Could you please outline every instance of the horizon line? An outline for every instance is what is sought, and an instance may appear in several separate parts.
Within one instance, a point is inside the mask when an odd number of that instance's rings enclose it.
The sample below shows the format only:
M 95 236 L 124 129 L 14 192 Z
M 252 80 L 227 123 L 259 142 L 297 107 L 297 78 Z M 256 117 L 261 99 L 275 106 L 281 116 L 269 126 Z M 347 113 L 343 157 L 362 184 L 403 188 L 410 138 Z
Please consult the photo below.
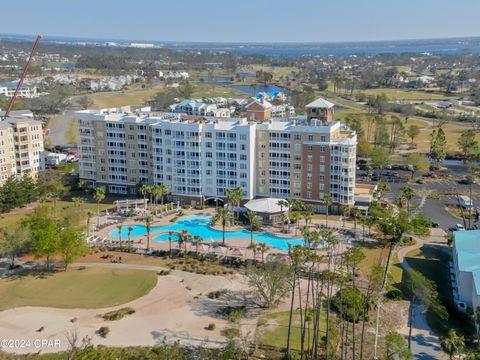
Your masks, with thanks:
M 292 45 L 296 44 L 300 45 L 327 44 L 376 43 L 386 42 L 387 43 L 397 42 L 420 41 L 460 40 L 463 39 L 480 39 L 480 35 L 470 35 L 424 38 L 420 37 L 416 38 L 390 39 L 368 40 L 333 40 L 311 41 L 230 41 L 224 40 L 220 41 L 208 40 L 197 41 L 193 40 L 156 40 L 134 39 L 109 38 L 82 36 L 56 35 L 48 34 L 42 34 L 43 40 L 48 42 L 56 40 L 50 40 L 47 38 L 62 38 L 74 40 L 85 39 L 83 40 L 106 41 L 131 42 L 140 41 L 147 43 L 163 43 L 168 44 L 177 43 L 200 44 L 215 44 L 248 45 Z M 5 36 L 32 37 L 33 40 L 38 34 L 1 33 L 0 33 L 0 37 Z

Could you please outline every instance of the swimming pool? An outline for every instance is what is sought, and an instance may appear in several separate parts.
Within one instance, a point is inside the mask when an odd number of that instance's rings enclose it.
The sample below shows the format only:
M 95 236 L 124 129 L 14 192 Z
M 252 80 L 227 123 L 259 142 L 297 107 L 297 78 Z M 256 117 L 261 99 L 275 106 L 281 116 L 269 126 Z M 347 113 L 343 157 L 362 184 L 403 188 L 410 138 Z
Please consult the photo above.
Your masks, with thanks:
M 166 231 L 163 233 L 158 234 L 153 237 L 153 241 L 164 242 L 168 242 L 168 231 L 179 232 L 186 229 L 192 235 L 200 235 L 205 241 L 211 239 L 215 241 L 222 241 L 222 231 L 214 229 L 209 225 L 213 216 L 202 214 L 197 215 L 191 215 L 182 217 L 179 221 L 167 226 L 151 226 L 151 233 L 159 231 Z M 299 245 L 303 244 L 303 238 L 284 238 L 272 235 L 265 232 L 254 232 L 253 237 L 254 241 L 268 244 L 270 247 L 284 250 L 288 250 L 288 244 L 295 245 Z M 250 232 L 245 230 L 239 231 L 225 231 L 225 241 L 236 239 L 250 240 Z M 142 225 L 132 225 L 131 237 L 136 237 L 146 235 L 146 226 Z M 121 231 L 122 239 L 127 239 L 128 235 L 128 226 L 123 226 Z M 119 233 L 117 229 L 113 229 L 109 235 L 113 238 L 119 238 Z M 172 238 L 175 242 L 178 239 L 175 233 Z

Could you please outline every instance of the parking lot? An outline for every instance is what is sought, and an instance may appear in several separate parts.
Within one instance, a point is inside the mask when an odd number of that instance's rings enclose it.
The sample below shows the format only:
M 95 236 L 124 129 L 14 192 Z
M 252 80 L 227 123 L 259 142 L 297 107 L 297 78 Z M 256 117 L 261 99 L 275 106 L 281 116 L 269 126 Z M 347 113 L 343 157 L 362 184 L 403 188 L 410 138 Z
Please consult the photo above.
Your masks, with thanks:
M 453 226 L 458 223 L 462 223 L 462 219 L 451 215 L 446 209 L 446 205 L 458 205 L 457 194 L 470 196 L 470 185 L 462 185 L 452 178 L 446 179 L 431 179 L 425 180 L 425 184 L 421 184 L 413 183 L 409 184 L 401 183 L 389 183 L 390 191 L 385 194 L 385 198 L 392 202 L 397 197 L 400 192 L 400 188 L 404 186 L 408 186 L 412 188 L 416 191 L 417 195 L 412 201 L 419 206 L 424 214 L 434 222 L 438 223 L 441 228 L 446 229 Z M 480 206 L 480 187 L 477 183 L 472 185 L 472 199 L 474 207 Z M 431 195 L 438 195 L 438 199 L 435 198 Z M 471 225 L 476 224 L 473 220 Z
M 419 207 L 424 214 L 434 222 L 439 224 L 439 227 L 446 230 L 456 224 L 463 224 L 462 219 L 452 215 L 445 209 L 449 205 L 459 205 L 456 194 L 468 196 L 472 198 L 474 208 L 480 207 L 480 184 L 467 185 L 458 183 L 458 180 L 464 178 L 468 173 L 468 168 L 462 165 L 448 165 L 446 169 L 435 173 L 439 176 L 435 178 L 423 176 L 419 173 L 415 174 L 415 179 L 420 179 L 422 183 L 409 183 L 411 172 L 402 170 L 396 171 L 396 176 L 385 176 L 381 179 L 387 183 L 390 189 L 384 196 L 389 202 L 393 202 L 400 193 L 400 189 L 405 186 L 410 187 L 416 191 L 417 195 L 411 203 Z M 372 178 L 359 176 L 357 181 L 365 183 L 377 183 L 377 181 L 372 181 Z M 470 225 L 480 225 L 480 224 L 472 220 Z M 365 171 L 358 171 L 361 176 Z

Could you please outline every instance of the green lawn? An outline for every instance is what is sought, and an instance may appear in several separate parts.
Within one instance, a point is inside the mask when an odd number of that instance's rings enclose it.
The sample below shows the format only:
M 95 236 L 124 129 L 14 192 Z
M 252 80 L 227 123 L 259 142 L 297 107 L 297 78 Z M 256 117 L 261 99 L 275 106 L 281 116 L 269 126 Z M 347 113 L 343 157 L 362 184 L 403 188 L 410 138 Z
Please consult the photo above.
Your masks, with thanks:
M 8 213 L 0 214 L 0 228 L 14 225 L 18 222 L 34 209 L 34 205 L 30 204 L 24 207 L 15 209 Z M 84 203 L 79 207 L 79 211 L 83 211 L 92 210 L 96 215 L 97 207 L 96 203 Z M 60 200 L 61 201 L 57 201 L 57 207 L 60 211 L 69 208 L 74 207 L 73 202 Z M 100 204 L 100 209 L 101 211 L 112 208 L 114 206 L 111 204 Z
M 257 325 L 258 340 L 261 345 L 270 346 L 278 348 L 286 348 L 288 331 L 289 311 L 282 312 L 270 313 L 259 318 Z M 300 350 L 301 337 L 300 324 L 300 314 L 298 310 L 294 314 L 292 321 L 291 344 L 291 348 L 295 350 Z M 324 336 L 326 327 L 325 321 L 326 317 L 326 313 L 322 311 L 320 320 L 321 326 L 320 336 Z
M 362 278 L 366 279 L 370 275 L 372 267 L 380 264 L 383 258 L 385 259 L 388 254 L 388 249 L 384 248 L 384 246 L 380 244 L 365 243 L 365 246 L 361 246 L 363 252 L 366 257 L 360 262 L 359 267 L 359 272 Z
M 21 276 L 0 280 L 0 310 L 21 306 L 41 306 L 61 308 L 103 308 L 123 304 L 147 294 L 157 284 L 157 275 L 151 271 L 123 269 L 88 268 L 81 270 L 76 268 L 72 268 L 66 272 L 61 272 Z

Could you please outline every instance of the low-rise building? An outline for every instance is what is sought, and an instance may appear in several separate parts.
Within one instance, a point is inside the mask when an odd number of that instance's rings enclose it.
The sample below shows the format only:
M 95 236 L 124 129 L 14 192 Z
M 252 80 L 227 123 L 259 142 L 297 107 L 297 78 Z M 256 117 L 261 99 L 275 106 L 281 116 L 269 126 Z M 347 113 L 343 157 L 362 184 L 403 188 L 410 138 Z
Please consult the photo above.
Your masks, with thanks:
M 0 83 L 0 96 L 11 97 L 13 97 L 14 94 L 17 86 L 17 82 L 11 82 L 7 83 Z M 37 87 L 35 86 L 30 86 L 23 84 L 19 91 L 18 96 L 18 97 L 31 98 L 37 97 L 39 95 L 37 92 Z
M 205 103 L 200 101 L 188 99 L 176 104 L 170 106 L 171 111 L 175 113 L 184 114 L 194 116 L 201 116 L 224 117 L 230 117 L 232 111 L 228 108 L 217 108 L 217 104 L 213 103 Z
M 262 98 L 261 100 L 255 100 L 248 104 L 245 108 L 246 108 L 247 120 L 252 121 L 264 121 L 270 119 L 272 116 L 272 104 Z
M 452 262 L 450 266 L 450 270 L 454 300 L 459 310 L 466 312 L 468 307 L 474 311 L 480 306 L 480 230 L 469 230 L 467 231 L 455 231 L 453 234 L 454 238 L 453 241 Z

